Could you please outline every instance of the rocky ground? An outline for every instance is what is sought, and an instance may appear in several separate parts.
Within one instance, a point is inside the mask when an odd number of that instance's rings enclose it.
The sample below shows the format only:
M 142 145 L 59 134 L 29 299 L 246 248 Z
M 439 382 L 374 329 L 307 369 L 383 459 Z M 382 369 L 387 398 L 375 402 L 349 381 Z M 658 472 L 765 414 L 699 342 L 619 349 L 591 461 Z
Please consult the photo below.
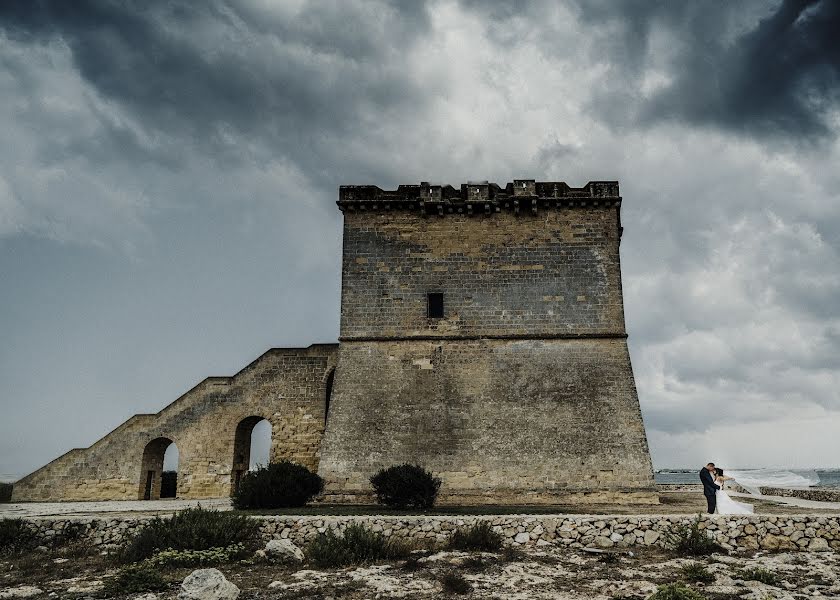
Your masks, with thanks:
M 697 559 L 678 558 L 668 551 L 650 548 L 632 552 L 592 552 L 553 547 L 509 549 L 499 553 L 463 552 L 417 552 L 408 559 L 350 568 L 319 570 L 306 563 L 279 564 L 260 557 L 217 567 L 240 591 L 239 599 L 311 599 L 469 598 L 523 600 L 558 599 L 644 599 L 661 585 L 681 580 L 681 568 L 688 563 L 702 563 L 712 573 L 714 581 L 687 584 L 710 600 L 736 599 L 751 600 L 821 598 L 840 598 L 840 556 L 833 552 L 718 554 Z M 110 558 L 82 547 L 70 547 L 52 552 L 44 551 L 0 558 L 0 598 L 101 598 L 103 585 L 118 572 Z M 121 598 L 174 599 L 182 592 L 181 583 L 194 569 L 165 569 L 162 573 L 170 588 L 152 594 L 116 595 Z M 759 569 L 765 582 L 751 580 L 748 570 Z M 225 596 L 205 596 L 209 600 Z

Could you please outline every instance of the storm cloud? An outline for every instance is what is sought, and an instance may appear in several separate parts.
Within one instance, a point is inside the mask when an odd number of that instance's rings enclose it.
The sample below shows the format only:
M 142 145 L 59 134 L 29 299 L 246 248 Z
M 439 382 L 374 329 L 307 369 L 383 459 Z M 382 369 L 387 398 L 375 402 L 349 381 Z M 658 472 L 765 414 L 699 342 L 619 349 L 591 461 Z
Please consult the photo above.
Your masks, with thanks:
M 825 432 L 840 428 L 840 149 L 840 5 L 829 0 L 726 3 L 535 1 L 157 2 L 11 0 L 0 4 L 0 122 L 6 142 L 0 149 L 0 411 L 0 472 L 25 473 L 73 446 L 86 446 L 135 412 L 155 412 L 207 375 L 233 373 L 267 348 L 335 340 L 338 328 L 340 216 L 334 205 L 338 184 L 366 182 L 386 187 L 423 180 L 457 184 L 472 178 L 507 182 L 521 176 L 580 185 L 591 179 L 619 179 L 624 200 L 622 253 L 627 323 L 640 397 L 656 466 L 680 466 L 712 459 L 731 466 L 836 466 L 840 442 Z

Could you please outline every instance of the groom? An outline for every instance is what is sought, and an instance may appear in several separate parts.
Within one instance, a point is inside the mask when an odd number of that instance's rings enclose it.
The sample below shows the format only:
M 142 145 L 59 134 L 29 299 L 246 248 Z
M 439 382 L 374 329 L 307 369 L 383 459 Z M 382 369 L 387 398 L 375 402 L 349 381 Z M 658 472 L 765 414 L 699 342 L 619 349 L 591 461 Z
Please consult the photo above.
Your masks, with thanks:
M 711 514 L 715 512 L 716 506 L 716 499 L 715 492 L 721 488 L 714 483 L 713 475 L 711 474 L 715 473 L 715 467 L 714 463 L 708 463 L 699 473 L 700 478 L 703 485 L 704 494 L 706 497 L 708 508 L 708 512 Z

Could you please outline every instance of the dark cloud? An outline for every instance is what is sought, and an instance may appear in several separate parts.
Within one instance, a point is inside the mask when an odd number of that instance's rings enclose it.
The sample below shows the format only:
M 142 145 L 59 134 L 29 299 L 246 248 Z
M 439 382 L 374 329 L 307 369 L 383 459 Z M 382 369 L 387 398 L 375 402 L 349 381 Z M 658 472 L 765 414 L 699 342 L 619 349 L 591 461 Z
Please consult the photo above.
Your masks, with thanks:
M 15 39 L 42 43 L 58 39 L 69 47 L 80 74 L 103 97 L 117 103 L 140 123 L 143 129 L 165 140 L 173 135 L 189 141 L 226 164 L 286 156 L 317 178 L 332 181 L 337 166 L 335 140 L 375 127 L 378 118 L 396 108 L 419 114 L 432 86 L 426 83 L 423 94 L 402 63 L 406 50 L 429 26 L 424 2 L 308 2 L 299 12 L 239 2 L 195 2 L 137 3 L 99 0 L 73 2 L 20 0 L 0 3 L 0 25 Z M 112 143 L 133 150 L 144 148 L 128 129 L 106 121 Z M 95 146 L 103 141 L 78 139 L 71 146 L 53 146 L 53 152 L 102 154 Z M 157 143 L 144 147 L 154 161 L 166 148 Z M 250 152 L 244 155 L 240 137 L 248 137 Z
M 840 4 L 832 0 L 787 0 L 769 7 L 764 3 L 638 2 L 580 2 L 581 17 L 594 29 L 605 23 L 615 26 L 619 40 L 610 40 L 613 30 L 601 36 L 612 57 L 611 75 L 619 75 L 604 95 L 594 97 L 594 107 L 616 124 L 627 125 L 628 120 L 650 123 L 669 120 L 708 125 L 772 140 L 815 141 L 836 136 L 830 113 L 837 107 L 840 93 Z M 647 94 L 642 88 L 646 68 L 664 68 L 668 81 L 662 88 Z M 658 33 L 667 37 L 667 46 L 657 45 L 654 38 Z

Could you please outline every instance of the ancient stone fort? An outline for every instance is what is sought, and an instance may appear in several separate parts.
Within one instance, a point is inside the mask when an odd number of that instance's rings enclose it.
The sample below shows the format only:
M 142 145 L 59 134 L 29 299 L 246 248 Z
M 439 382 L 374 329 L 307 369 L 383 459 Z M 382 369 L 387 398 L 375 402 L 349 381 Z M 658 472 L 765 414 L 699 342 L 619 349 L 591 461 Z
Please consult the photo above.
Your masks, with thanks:
M 165 449 L 174 441 L 180 452 L 177 496 L 184 498 L 228 497 L 248 467 L 251 431 L 264 418 L 272 424 L 271 460 L 290 459 L 317 471 L 326 481 L 325 498 L 330 501 L 363 501 L 370 497 L 369 477 L 380 468 L 406 462 L 421 464 L 442 478 L 441 502 L 468 504 L 518 504 L 592 501 L 656 502 L 651 463 L 626 341 L 619 256 L 621 199 L 617 182 L 599 181 L 574 189 L 563 183 L 517 180 L 504 186 L 483 182 L 453 186 L 402 185 L 392 192 L 373 186 L 341 186 L 337 205 L 344 215 L 340 343 L 271 349 L 231 377 L 209 377 L 157 413 L 134 416 L 88 448 L 72 450 L 14 484 L 13 500 L 82 500 L 158 498 Z

